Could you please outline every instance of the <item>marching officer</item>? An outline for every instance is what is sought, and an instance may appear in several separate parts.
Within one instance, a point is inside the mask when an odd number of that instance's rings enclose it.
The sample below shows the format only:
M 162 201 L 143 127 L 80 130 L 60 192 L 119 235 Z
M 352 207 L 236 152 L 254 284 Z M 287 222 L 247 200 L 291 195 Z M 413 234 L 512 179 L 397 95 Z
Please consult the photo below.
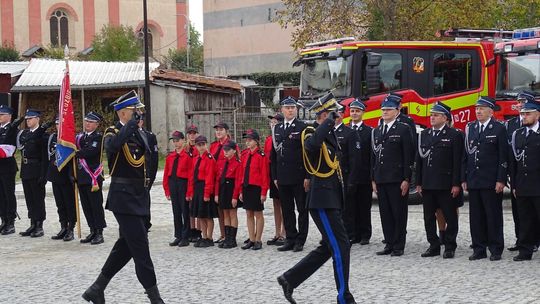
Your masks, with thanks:
M 90 234 L 85 238 L 80 240 L 81 243 L 89 243 L 93 245 L 104 243 L 103 230 L 106 226 L 103 204 L 103 195 L 102 191 L 103 177 L 103 166 L 102 162 L 103 142 L 103 134 L 97 130 L 103 118 L 99 113 L 94 112 L 90 112 L 85 115 L 84 122 L 84 132 L 80 133 L 76 136 L 76 142 L 78 150 L 76 153 L 77 169 L 77 181 L 82 208 L 90 230 Z
M 401 99 L 395 95 L 388 95 L 381 105 L 383 123 L 372 131 L 372 150 L 374 157 L 372 168 L 373 184 L 373 189 L 378 195 L 383 232 L 386 243 L 385 249 L 376 253 L 378 255 L 402 256 L 404 251 L 406 236 L 409 185 L 412 173 L 414 150 L 412 134 L 410 128 L 407 124 L 397 121 Z
M 507 133 L 508 140 L 511 150 L 511 143 L 513 132 L 522 127 L 522 119 L 521 110 L 524 104 L 528 101 L 534 102 L 535 96 L 535 92 L 525 91 L 521 92 L 523 93 L 518 94 L 516 106 L 516 110 L 518 111 L 519 115 L 508 120 L 507 120 L 505 124 Z M 517 204 L 515 196 L 511 195 L 512 216 L 513 216 L 515 236 L 516 236 L 516 240 L 515 244 L 508 248 L 509 251 L 518 251 L 519 227 L 519 216 L 517 208 Z M 513 182 L 514 181 L 510 180 L 510 187 L 512 193 L 514 189 Z M 512 151 L 510 151 L 510 160 L 512 157 Z
M 287 251 L 292 250 L 296 252 L 302 251 L 307 237 L 309 222 L 308 213 L 306 207 L 306 192 L 309 187 L 309 180 L 302 159 L 301 133 L 306 127 L 305 123 L 297 119 L 297 108 L 298 104 L 295 99 L 290 96 L 281 101 L 281 110 L 284 117 L 284 121 L 276 125 L 274 130 L 275 146 L 272 150 L 271 161 L 276 164 L 272 168 L 272 177 L 278 189 L 282 205 L 283 220 L 286 234 L 286 240 L 284 246 L 278 247 L 278 251 Z M 295 203 L 298 213 L 298 231 L 296 227 Z
M 12 154 L 1 159 L 0 160 L 0 217 L 1 221 L 0 226 L 0 234 L 7 235 L 14 233 L 15 231 L 14 221 L 17 216 L 17 203 L 15 195 L 15 183 L 16 173 L 18 170 L 16 161 Z M 10 146 L 10 150 L 16 146 L 16 141 L 18 126 L 22 123 L 23 118 L 16 119 L 12 122 L 13 109 L 5 105 L 0 105 L 0 144 Z
M 538 223 L 540 220 L 540 190 L 537 183 L 540 179 L 540 134 L 539 129 L 540 107 L 540 102 L 533 99 L 527 101 L 519 112 L 522 116 L 522 127 L 515 131 L 512 136 L 511 144 L 513 153 L 510 160 L 511 164 L 510 170 L 514 189 L 512 194 L 516 196 L 520 222 L 518 244 L 519 254 L 512 259 L 515 261 L 520 261 L 531 260 L 533 252 L 538 240 Z
M 470 221 L 473 253 L 468 260 L 475 260 L 487 258 L 486 247 L 491 251 L 490 261 L 500 260 L 504 248 L 502 204 L 503 192 L 507 178 L 508 142 L 504 125 L 492 118 L 495 105 L 495 100 L 489 97 L 481 96 L 476 103 L 476 120 L 467 124 L 466 128 L 465 145 L 466 151 L 465 155 L 466 161 L 464 180 L 462 184 L 463 189 L 469 192 L 470 214 Z
M 306 168 L 311 176 L 311 184 L 308 205 L 311 216 L 323 238 L 319 246 L 277 279 L 283 290 L 285 298 L 291 303 L 296 303 L 293 297 L 293 291 L 331 258 L 333 262 L 335 281 L 338 292 L 337 304 L 356 303 L 353 296 L 350 292 L 348 283 L 349 279 L 350 249 L 349 239 L 343 223 L 341 211 L 344 203 L 343 182 L 338 156 L 340 147 L 334 130 L 335 120 L 340 114 L 331 111 L 337 111 L 339 106 L 335 98 L 330 95 L 325 95 L 309 110 L 319 114 L 324 121 L 315 129 L 308 127 L 302 134 L 303 156 L 308 168 Z M 319 169 L 317 163 L 321 164 Z
M 67 162 L 65 166 L 59 170 L 58 167 L 56 157 L 57 133 L 56 132 L 49 135 L 47 145 L 48 166 L 47 175 L 47 181 L 51 182 L 54 197 L 61 226 L 60 230 L 57 234 L 52 236 L 51 239 L 58 240 L 70 241 L 74 239 L 74 234 L 73 232 L 76 222 L 75 194 L 73 180 L 73 166 L 71 161 Z M 56 125 L 58 129 L 59 120 L 56 117 Z
M 417 189 L 423 198 L 424 220 L 427 238 L 431 246 L 420 256 L 429 257 L 440 255 L 441 244 L 445 246 L 443 258 L 453 258 L 457 247 L 456 240 L 458 229 L 458 219 L 456 199 L 461 191 L 461 169 L 463 150 L 463 141 L 459 131 L 448 126 L 448 122 L 452 120 L 451 108 L 441 102 L 437 102 L 430 110 L 431 114 L 430 121 L 432 127 L 421 132 L 418 141 L 417 165 L 416 176 Z M 446 221 L 446 230 L 444 234 L 444 239 L 440 241 L 437 235 L 436 218 L 436 211 L 440 208 Z
M 97 279 L 82 295 L 85 300 L 95 303 L 105 303 L 104 291 L 110 280 L 133 258 L 138 279 L 142 285 L 146 289 L 146 293 L 152 304 L 164 303 L 160 296 L 156 283 L 156 277 L 149 249 L 148 236 L 150 208 L 147 188 L 149 181 L 146 170 L 149 159 L 152 151 L 145 133 L 140 130 L 138 124 L 142 114 L 141 110 L 144 106 L 140 101 L 135 91 L 131 91 L 116 100 L 112 104 L 120 120 L 112 127 L 108 128 L 105 133 L 104 143 L 112 178 L 107 199 L 107 209 L 111 210 L 118 222 L 120 235 L 114 246 Z
M 27 109 L 25 116 L 27 128 L 18 132 L 17 139 L 17 146 L 21 152 L 22 156 L 21 163 L 21 171 L 20 175 L 22 182 L 29 217 L 31 221 L 30 227 L 19 234 L 23 236 L 40 237 L 44 235 L 43 226 L 43 222 L 46 218 L 45 203 L 45 191 L 47 162 L 45 154 L 46 153 L 45 144 L 45 132 L 53 123 L 47 122 L 40 126 L 40 120 L 41 112 L 34 109 Z
M 351 244 L 358 243 L 365 245 L 369 244 L 372 233 L 371 217 L 372 195 L 371 176 L 370 172 L 371 162 L 371 136 L 372 128 L 364 123 L 362 119 L 367 106 L 356 98 L 349 106 L 351 121 L 349 126 L 357 136 L 357 140 L 348 146 L 349 156 L 350 171 L 347 183 L 347 193 L 345 207 L 345 225 L 348 230 L 349 236 L 351 240 Z

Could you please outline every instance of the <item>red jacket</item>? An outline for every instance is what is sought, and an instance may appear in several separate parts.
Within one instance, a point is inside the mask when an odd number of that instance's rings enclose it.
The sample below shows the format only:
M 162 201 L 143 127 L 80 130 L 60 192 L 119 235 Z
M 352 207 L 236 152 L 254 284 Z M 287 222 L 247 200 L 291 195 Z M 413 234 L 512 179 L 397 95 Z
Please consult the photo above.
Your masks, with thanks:
M 193 162 L 191 156 L 183 148 L 179 154 L 175 151 L 171 152 L 166 158 L 163 179 L 163 186 L 166 196 L 170 196 L 169 177 L 173 174 L 172 170 L 175 159 L 178 157 L 180 158 L 178 162 L 177 172 L 175 174 L 176 177 L 182 178 L 189 179 L 192 169 Z
M 264 153 L 257 148 L 253 151 L 247 151 L 242 153 L 242 167 L 241 172 L 242 178 L 238 180 L 239 185 L 236 186 L 242 188 L 244 177 L 244 173 L 246 169 L 248 159 L 251 154 L 251 158 L 252 157 L 249 170 L 249 180 L 247 184 L 261 187 L 261 195 L 266 196 L 269 186 L 269 167 L 268 160 Z
M 269 161 L 270 161 L 270 157 L 273 146 L 272 135 L 268 135 L 265 141 L 264 150 L 264 152 Z
M 224 153 L 222 148 L 224 144 L 228 143 L 231 139 L 228 135 L 227 137 L 223 143 L 216 141 L 212 142 L 210 146 L 210 152 L 215 159 L 218 160 L 225 159 Z M 237 153 L 239 153 L 240 152 L 238 148 L 237 149 Z M 216 153 L 219 153 L 217 156 Z
M 202 156 L 200 155 L 193 158 L 192 169 L 190 173 L 190 177 L 188 180 L 188 197 L 193 197 L 195 181 L 194 179 L 195 169 L 197 163 L 200 158 L 201 160 L 199 167 L 198 175 L 197 180 L 202 180 L 205 182 L 204 191 L 204 198 L 210 198 L 213 193 L 214 188 L 215 172 L 215 161 L 212 155 L 205 151 Z
M 233 194 L 233 199 L 238 199 L 241 189 L 240 184 L 235 181 L 242 179 L 242 162 L 234 157 L 230 159 L 225 178 L 230 179 L 234 179 L 235 184 Z M 225 158 L 217 161 L 216 167 L 214 195 L 219 195 L 219 189 L 221 185 L 220 181 L 227 159 Z
M 188 147 L 187 148 L 189 153 L 191 153 L 191 157 L 194 158 L 198 156 L 199 154 L 199 153 L 196 147 L 194 146 L 196 145 L 188 145 Z

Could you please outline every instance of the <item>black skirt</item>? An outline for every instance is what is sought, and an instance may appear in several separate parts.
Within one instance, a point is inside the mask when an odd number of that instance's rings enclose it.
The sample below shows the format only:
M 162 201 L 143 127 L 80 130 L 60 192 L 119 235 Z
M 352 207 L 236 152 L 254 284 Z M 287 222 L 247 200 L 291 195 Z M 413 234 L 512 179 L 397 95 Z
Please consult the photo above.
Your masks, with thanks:
M 194 191 L 193 198 L 191 204 L 191 209 L 190 216 L 198 218 L 218 218 L 217 206 L 212 196 L 209 202 L 204 202 L 204 193 L 205 181 L 196 181 L 194 187 Z
M 256 211 L 262 211 L 264 210 L 264 206 L 261 202 L 261 187 L 257 186 L 250 185 L 246 187 L 243 187 L 243 208 L 247 210 Z
M 235 179 L 225 179 L 225 182 L 220 185 L 218 197 L 219 201 L 217 206 L 221 209 L 235 209 L 237 208 L 232 206 L 232 202 L 234 189 Z

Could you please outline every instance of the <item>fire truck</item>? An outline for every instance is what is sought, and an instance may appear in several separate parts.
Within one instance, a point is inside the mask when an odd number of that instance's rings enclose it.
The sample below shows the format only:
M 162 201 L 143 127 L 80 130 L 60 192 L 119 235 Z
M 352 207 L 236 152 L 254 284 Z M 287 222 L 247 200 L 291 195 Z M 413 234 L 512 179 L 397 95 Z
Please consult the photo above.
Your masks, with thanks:
M 497 119 L 504 120 L 518 114 L 515 108 L 517 94 L 525 89 L 540 92 L 540 27 L 512 31 L 496 30 L 452 29 L 438 32 L 440 36 L 454 38 L 454 41 L 357 41 L 353 38 L 343 38 L 308 44 L 300 53 L 300 57 L 293 65 L 298 66 L 303 65 L 300 88 L 300 101 L 307 105 L 311 104 L 330 90 L 344 105 L 348 105 L 354 98 L 361 98 L 368 106 L 363 120 L 369 125 L 376 126 L 381 115 L 380 104 L 388 93 L 395 92 L 403 95 L 402 111 L 407 114 L 422 128 L 429 127 L 429 108 L 437 101 L 441 101 L 452 108 L 454 126 L 463 129 L 467 122 L 475 120 L 474 104 L 480 96 L 490 96 L 496 98 L 498 107 L 495 113 Z M 347 108 L 346 121 L 349 117 Z

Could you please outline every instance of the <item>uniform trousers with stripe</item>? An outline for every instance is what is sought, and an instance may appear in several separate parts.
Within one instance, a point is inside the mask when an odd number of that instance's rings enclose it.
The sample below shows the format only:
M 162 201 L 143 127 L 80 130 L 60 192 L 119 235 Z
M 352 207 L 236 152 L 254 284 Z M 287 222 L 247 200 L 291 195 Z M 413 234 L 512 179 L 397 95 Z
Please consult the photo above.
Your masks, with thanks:
M 314 273 L 331 258 L 333 259 L 334 278 L 338 292 L 338 299 L 337 303 L 341 304 L 350 303 L 354 303 L 354 299 L 349 290 L 349 283 L 350 244 L 348 236 L 342 220 L 341 210 L 337 209 L 310 209 L 311 216 L 323 238 L 322 244 L 312 251 L 294 266 L 284 273 L 284 277 L 293 288 L 297 287 Z

